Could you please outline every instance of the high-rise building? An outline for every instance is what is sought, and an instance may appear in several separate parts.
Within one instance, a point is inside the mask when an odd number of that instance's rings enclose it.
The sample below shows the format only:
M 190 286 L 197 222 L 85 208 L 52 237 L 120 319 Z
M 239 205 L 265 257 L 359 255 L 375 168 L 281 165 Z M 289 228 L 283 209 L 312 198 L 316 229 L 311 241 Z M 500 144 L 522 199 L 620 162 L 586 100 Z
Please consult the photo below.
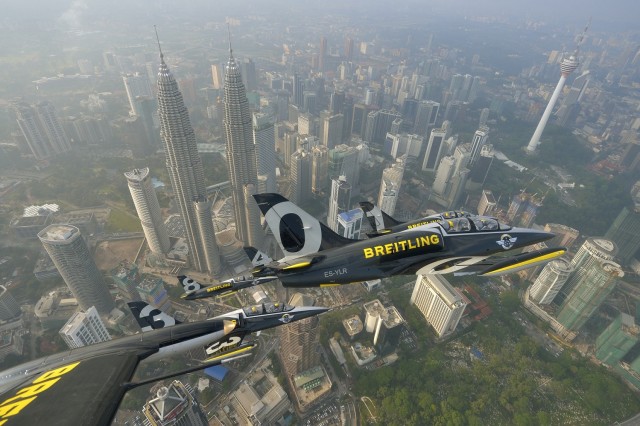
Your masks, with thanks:
M 439 164 L 442 151 L 443 150 L 444 142 L 448 134 L 448 122 L 445 122 L 441 128 L 431 130 L 422 165 L 422 171 L 435 171 Z
M 435 126 L 439 110 L 440 105 L 438 102 L 426 100 L 428 101 L 421 101 L 418 105 L 413 132 L 414 133 L 424 137 L 427 137 L 427 131 L 429 127 Z
M 277 328 L 280 335 L 280 345 L 279 356 L 284 368 L 287 377 L 289 378 L 301 372 L 306 371 L 320 363 L 320 353 L 316 350 L 319 343 L 318 327 L 319 323 L 318 317 L 310 317 Z M 295 306 L 310 306 L 314 305 L 315 301 L 312 297 L 299 293 L 295 293 L 291 298 L 289 304 Z
M 387 134 L 391 129 L 393 123 L 397 118 L 401 118 L 401 114 L 395 111 L 383 109 L 383 110 L 372 111 L 367 116 L 365 131 L 363 138 L 366 141 L 381 146 L 384 142 Z
M 555 234 L 555 237 L 548 241 L 547 244 L 550 247 L 565 247 L 570 250 L 579 235 L 579 231 L 575 229 L 565 225 L 552 223 L 547 223 L 544 227 L 544 232 L 549 232 Z
M 410 303 L 416 306 L 424 316 L 427 321 L 434 329 L 439 337 L 444 337 L 454 332 L 467 304 L 442 275 L 418 275 L 410 301 Z
M 256 186 L 257 182 L 256 150 L 253 138 L 252 120 L 244 86 L 242 81 L 239 67 L 230 48 L 230 55 L 226 70 L 224 92 L 224 123 L 226 142 L 226 155 L 234 205 L 237 237 L 246 245 L 258 247 L 257 241 L 251 241 L 250 236 L 262 235 L 260 230 L 248 228 L 260 222 L 260 214 L 257 206 L 253 200 L 249 203 L 245 203 L 244 186 L 248 184 Z
M 312 154 L 311 188 L 313 193 L 317 195 L 326 191 L 328 184 L 329 177 L 328 176 L 328 157 L 329 151 L 327 147 L 323 145 L 319 145 L 312 148 L 311 156 Z
M 19 317 L 22 312 L 20 306 L 16 300 L 13 296 L 7 289 L 5 286 L 0 285 L 0 321 L 7 321 Z
M 359 239 L 363 216 L 363 211 L 359 208 L 343 212 L 338 214 L 337 225 L 337 233 L 347 238 L 354 239 Z
M 328 156 L 328 175 L 330 179 L 336 178 L 342 175 L 346 176 L 346 179 L 353 188 L 357 188 L 359 181 L 360 168 L 359 159 L 359 150 L 355 147 L 348 146 L 344 144 L 342 144 L 329 151 Z
M 344 52 L 344 56 L 348 61 L 352 61 L 355 51 L 354 45 L 354 41 L 352 38 L 348 37 L 345 39 Z
M 453 156 L 447 156 L 441 160 L 437 170 L 436 175 L 432 189 L 436 193 L 444 197 L 448 192 L 451 178 L 453 174 L 455 167 L 455 160 Z
M 181 216 L 185 229 L 189 251 L 190 266 L 198 271 L 216 274 L 220 271 L 221 267 L 217 244 L 213 233 L 202 235 L 201 230 L 211 229 L 203 222 L 200 227 L 196 210 L 196 199 L 200 204 L 208 202 L 205 200 L 206 192 L 203 167 L 197 148 L 195 134 L 190 123 L 189 115 L 176 81 L 165 62 L 162 52 L 159 53 L 161 61 L 158 74 L 157 85 L 158 113 L 161 126 L 161 137 L 165 150 L 166 164 L 175 198 L 180 208 Z M 209 217 L 207 221 L 211 222 L 213 218 Z
M 387 133 L 383 149 L 384 153 L 389 155 L 395 159 L 400 157 L 406 154 L 407 155 L 414 158 L 418 157 L 423 145 L 424 140 L 420 135 L 401 133 L 402 134 Z
M 212 64 L 211 67 L 213 88 L 217 90 L 222 89 L 224 84 L 224 67 L 220 64 Z
M 156 193 L 153 187 L 149 173 L 149 168 L 135 169 L 129 172 L 124 173 L 127 180 L 129 189 L 148 244 L 151 251 L 156 254 L 161 255 L 166 254 L 170 248 L 170 243 L 168 234 L 162 218 L 161 212 Z
M 21 102 L 14 105 L 18 124 L 25 139 L 32 153 L 36 159 L 40 160 L 69 151 L 71 147 L 69 140 L 55 114 L 55 110 L 52 104 L 47 101 L 41 101 L 34 108 L 25 103 Z
M 325 70 L 325 64 L 327 53 L 327 41 L 326 37 L 322 36 L 320 40 L 319 48 L 319 52 L 318 71 L 320 72 L 324 72 Z
M 59 332 L 61 336 L 70 349 L 86 346 L 111 340 L 111 337 L 97 312 L 96 308 L 92 306 L 85 312 L 76 312 L 66 323 Z
M 514 196 L 507 212 L 507 217 L 511 223 L 517 224 L 523 227 L 529 227 L 533 224 L 538 211 L 542 204 L 542 199 L 530 194 L 523 192 Z
M 257 76 L 255 64 L 251 58 L 245 58 L 241 63 L 242 70 L 241 74 L 243 83 L 247 92 L 253 91 L 257 89 Z
M 338 145 L 342 143 L 343 126 L 343 122 L 344 118 L 342 114 L 328 115 L 328 114 L 324 117 L 322 125 L 323 126 L 322 139 L 322 144 L 326 146 L 329 149 L 333 149 Z
M 300 204 L 306 202 L 311 195 L 311 180 L 312 182 L 311 156 L 307 150 L 303 149 L 299 149 L 291 155 L 290 178 L 290 193 L 289 198 L 293 203 Z
M 303 79 L 296 73 L 292 79 L 292 103 L 299 108 L 302 108 L 304 103 L 304 87 L 305 87 Z
M 395 208 L 398 200 L 404 172 L 405 158 L 402 158 L 397 160 L 394 164 L 383 171 L 378 199 L 378 204 L 379 208 L 389 215 L 393 216 L 395 213 Z
M 634 317 L 625 313 L 620 313 L 602 333 L 596 338 L 595 347 L 595 354 L 597 359 L 610 366 L 615 366 L 636 344 L 640 339 L 640 328 L 635 322 Z
M 331 178 L 331 193 L 329 201 L 329 206 L 327 216 L 327 224 L 332 230 L 337 232 L 338 226 L 338 216 L 339 214 L 350 210 L 350 203 L 352 187 L 345 176 L 343 174 L 337 178 Z
M 531 286 L 530 294 L 530 298 L 539 304 L 544 305 L 550 304 L 561 289 L 573 271 L 573 269 L 567 260 L 561 258 L 553 261 L 547 264 Z
M 82 236 L 79 229 L 70 225 L 50 225 L 39 233 L 38 237 L 67 285 L 76 298 L 81 309 L 86 311 L 94 305 L 101 315 L 108 314 L 114 307 L 114 303 L 102 274 L 98 269 Z
M 478 206 L 478 214 L 484 216 L 490 216 L 496 208 L 497 204 L 492 192 L 493 191 L 487 190 L 482 190 L 481 197 Z
M 399 342 L 405 320 L 394 306 L 385 307 L 378 299 L 376 299 L 363 305 L 366 313 L 365 320 L 366 331 L 374 334 L 373 339 L 374 346 L 382 356 L 386 355 L 396 350 Z
M 253 133 L 255 144 L 257 167 L 257 171 L 258 175 L 263 175 L 267 177 L 265 192 L 276 192 L 277 186 L 275 170 L 276 166 L 275 135 L 273 117 L 269 115 L 260 113 L 253 114 Z
M 195 391 L 188 383 L 184 384 L 181 381 L 175 380 L 168 386 L 155 387 L 151 389 L 156 389 L 156 396 L 147 401 L 142 410 L 145 417 L 144 425 L 155 426 L 208 426 L 208 421 L 197 400 L 195 395 Z
M 489 129 L 485 125 L 485 127 L 478 129 L 473 136 L 469 163 L 472 167 L 474 165 L 480 154 L 482 147 L 486 144 L 488 137 L 488 133 Z
M 619 249 L 618 256 L 624 266 L 629 264 L 636 256 L 640 247 L 640 213 L 633 210 L 628 207 L 624 207 L 620 213 L 613 222 L 604 237 L 614 242 Z
M 135 101 L 139 98 L 152 98 L 153 96 L 150 80 L 146 73 L 145 74 L 137 72 L 132 74 L 127 74 L 122 76 L 130 108 L 130 115 L 140 116 L 141 112 L 139 106 Z

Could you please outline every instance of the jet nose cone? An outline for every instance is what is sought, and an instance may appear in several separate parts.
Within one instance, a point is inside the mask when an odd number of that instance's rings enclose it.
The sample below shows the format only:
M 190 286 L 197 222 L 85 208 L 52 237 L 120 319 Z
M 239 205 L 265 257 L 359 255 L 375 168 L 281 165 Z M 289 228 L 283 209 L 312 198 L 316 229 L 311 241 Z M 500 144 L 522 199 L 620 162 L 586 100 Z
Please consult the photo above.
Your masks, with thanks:
M 542 242 L 549 240 L 555 237 L 555 234 L 539 230 L 527 228 L 514 228 L 508 233 L 511 235 L 518 238 L 517 242 L 517 246 L 521 247 Z

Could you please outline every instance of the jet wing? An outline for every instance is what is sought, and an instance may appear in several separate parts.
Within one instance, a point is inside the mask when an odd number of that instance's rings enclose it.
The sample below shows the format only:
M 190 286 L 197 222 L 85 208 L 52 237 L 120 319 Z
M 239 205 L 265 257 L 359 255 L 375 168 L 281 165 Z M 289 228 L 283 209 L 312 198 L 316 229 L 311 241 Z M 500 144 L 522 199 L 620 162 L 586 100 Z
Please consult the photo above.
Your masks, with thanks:
M 109 425 L 127 389 L 123 384 L 130 380 L 139 362 L 138 350 L 124 351 L 103 355 L 97 354 L 93 357 L 62 364 L 41 373 L 26 377 L 12 388 L 5 391 L 0 397 L 0 426 L 45 424 L 50 425 Z
M 482 261 L 469 266 L 454 273 L 454 275 L 462 275 L 475 274 L 487 277 L 498 276 L 519 271 L 528 268 L 544 264 L 565 254 L 567 249 L 560 247 L 549 248 L 527 252 L 505 258 L 506 257 L 490 257 Z

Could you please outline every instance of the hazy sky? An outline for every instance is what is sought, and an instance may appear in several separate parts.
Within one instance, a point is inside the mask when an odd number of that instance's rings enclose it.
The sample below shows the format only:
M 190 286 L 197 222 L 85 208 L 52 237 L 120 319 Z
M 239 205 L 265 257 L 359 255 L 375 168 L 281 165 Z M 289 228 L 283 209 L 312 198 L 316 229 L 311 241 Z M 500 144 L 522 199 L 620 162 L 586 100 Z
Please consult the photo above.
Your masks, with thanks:
M 334 13 L 342 12 L 352 14 L 361 11 L 368 14 L 379 12 L 384 15 L 431 16 L 444 14 L 453 17 L 491 16 L 504 17 L 519 17 L 525 20 L 550 20 L 554 17 L 560 17 L 571 25 L 575 22 L 585 22 L 590 15 L 594 18 L 594 27 L 617 24 L 624 27 L 637 28 L 637 22 L 640 17 L 640 0 L 565 0 L 561 1 L 553 0 L 400 0 L 391 2 L 387 0 L 211 0 L 185 0 L 184 2 L 172 0 L 3 0 L 2 10 L 5 19 L 55 19 L 59 22 L 71 25 L 83 25 L 94 14 L 104 15 L 129 16 L 145 13 L 173 14 L 177 17 L 200 12 L 200 17 L 205 18 L 209 16 L 214 20 L 221 15 L 229 14 L 240 18 L 244 15 L 281 12 L 284 17 L 293 8 L 298 11 L 309 11 L 309 19 L 313 19 L 316 11 L 325 10 Z

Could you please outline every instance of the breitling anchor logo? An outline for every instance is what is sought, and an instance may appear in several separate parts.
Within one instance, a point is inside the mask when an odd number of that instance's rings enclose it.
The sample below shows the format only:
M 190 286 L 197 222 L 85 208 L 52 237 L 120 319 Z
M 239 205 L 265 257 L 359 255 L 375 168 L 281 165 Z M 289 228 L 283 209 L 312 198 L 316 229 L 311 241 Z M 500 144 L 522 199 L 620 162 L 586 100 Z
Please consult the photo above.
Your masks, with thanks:
M 501 239 L 495 242 L 503 248 L 503 249 L 507 250 L 512 248 L 517 240 L 517 237 L 512 237 L 508 234 L 504 234 L 499 238 Z
M 287 313 L 286 313 L 282 315 L 282 317 L 278 320 L 285 324 L 287 324 L 293 320 L 293 315 L 291 315 Z

